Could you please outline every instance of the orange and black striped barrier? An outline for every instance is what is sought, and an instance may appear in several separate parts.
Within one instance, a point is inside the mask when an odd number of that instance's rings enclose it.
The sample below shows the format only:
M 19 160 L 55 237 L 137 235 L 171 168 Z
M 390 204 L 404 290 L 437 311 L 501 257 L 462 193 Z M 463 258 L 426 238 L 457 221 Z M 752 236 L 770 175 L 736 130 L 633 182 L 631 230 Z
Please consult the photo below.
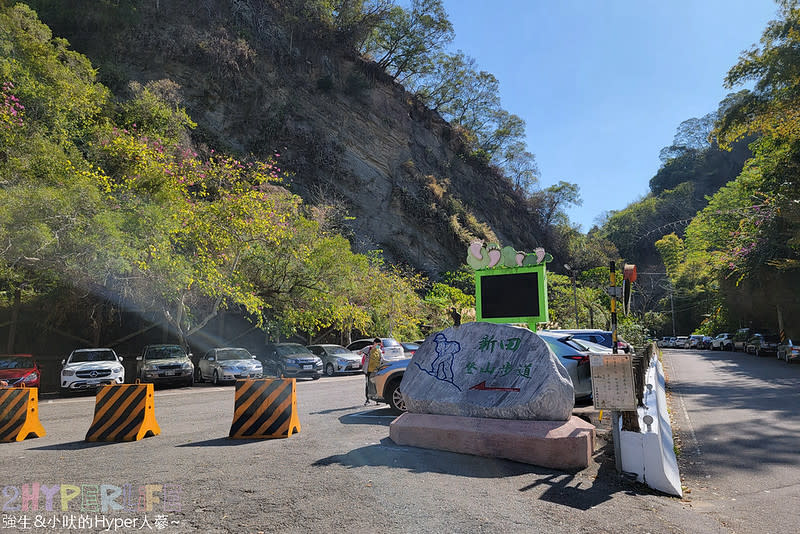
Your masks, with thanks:
M 237 380 L 235 388 L 235 407 L 233 420 L 229 434 L 230 438 L 286 438 L 300 431 L 300 423 L 297 415 L 296 392 L 296 379 L 256 379 L 254 380 Z
M 114 442 L 139 440 L 143 438 L 160 434 L 160 429 L 154 415 L 154 389 L 153 384 L 142 384 L 137 382 L 136 384 L 113 384 L 103 386 L 96 395 L 95 413 L 93 422 L 85 437 L 85 441 L 96 442 Z
M 46 432 L 40 422 L 38 414 L 38 388 L 16 387 L 0 387 L 0 442 L 22 441 L 30 437 L 36 438 L 45 436 Z

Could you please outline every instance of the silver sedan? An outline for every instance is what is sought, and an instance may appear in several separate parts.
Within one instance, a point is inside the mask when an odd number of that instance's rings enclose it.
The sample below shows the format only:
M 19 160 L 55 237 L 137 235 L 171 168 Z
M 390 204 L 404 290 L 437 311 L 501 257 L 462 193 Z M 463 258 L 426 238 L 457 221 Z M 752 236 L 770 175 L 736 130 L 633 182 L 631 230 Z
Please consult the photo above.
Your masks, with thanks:
M 209 350 L 199 361 L 195 373 L 196 382 L 202 382 L 209 379 L 216 385 L 224 382 L 231 383 L 238 379 L 261 378 L 263 374 L 262 364 L 250 352 L 243 348 L 218 348 Z

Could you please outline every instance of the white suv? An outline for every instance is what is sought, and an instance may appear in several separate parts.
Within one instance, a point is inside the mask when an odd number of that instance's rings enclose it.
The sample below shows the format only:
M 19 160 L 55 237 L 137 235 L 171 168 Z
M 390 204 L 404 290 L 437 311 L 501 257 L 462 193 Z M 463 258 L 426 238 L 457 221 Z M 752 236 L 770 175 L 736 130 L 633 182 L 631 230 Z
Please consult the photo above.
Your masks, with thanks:
M 62 365 L 60 386 L 63 391 L 71 391 L 85 389 L 93 389 L 106 384 L 123 384 L 125 375 L 122 360 L 111 348 L 95 348 L 91 349 L 75 349 L 66 360 L 62 360 Z
M 396 340 L 392 338 L 380 338 L 382 345 L 382 362 L 401 360 L 407 358 L 403 346 Z M 363 357 L 372 345 L 375 338 L 366 338 L 354 341 L 347 346 L 347 349 L 358 354 Z M 366 369 L 366 364 L 363 368 Z

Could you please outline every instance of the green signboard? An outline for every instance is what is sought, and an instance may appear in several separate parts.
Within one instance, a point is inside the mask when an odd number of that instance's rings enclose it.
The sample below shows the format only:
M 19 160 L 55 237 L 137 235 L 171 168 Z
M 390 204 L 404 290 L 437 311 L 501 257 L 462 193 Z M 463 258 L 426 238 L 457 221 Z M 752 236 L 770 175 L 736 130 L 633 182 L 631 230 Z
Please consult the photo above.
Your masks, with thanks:
M 476 270 L 476 321 L 499 323 L 525 323 L 532 326 L 538 323 L 549 321 L 547 291 L 546 269 L 545 262 L 531 266 L 492 268 Z

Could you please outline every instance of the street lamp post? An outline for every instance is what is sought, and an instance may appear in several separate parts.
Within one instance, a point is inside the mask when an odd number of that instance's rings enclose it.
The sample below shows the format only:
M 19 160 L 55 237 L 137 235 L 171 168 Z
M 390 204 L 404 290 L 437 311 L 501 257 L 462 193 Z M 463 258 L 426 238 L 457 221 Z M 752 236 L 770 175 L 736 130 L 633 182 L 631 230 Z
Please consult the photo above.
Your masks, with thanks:
M 576 280 L 576 272 L 571 268 L 569 264 L 564 264 L 565 269 L 569 271 L 571 275 L 573 291 L 575 320 L 576 323 L 575 328 L 579 328 L 578 309 L 577 299 Z

